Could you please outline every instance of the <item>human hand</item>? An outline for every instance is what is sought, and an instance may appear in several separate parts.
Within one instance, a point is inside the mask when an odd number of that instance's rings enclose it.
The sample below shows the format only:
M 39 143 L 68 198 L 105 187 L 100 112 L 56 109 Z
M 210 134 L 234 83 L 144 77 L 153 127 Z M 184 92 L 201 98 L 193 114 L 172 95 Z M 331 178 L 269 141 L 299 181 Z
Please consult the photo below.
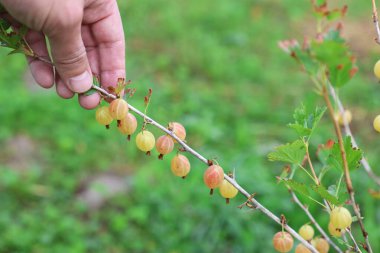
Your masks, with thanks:
M 116 0 L 0 0 L 0 2 L 15 20 L 25 25 L 31 29 L 26 36 L 26 40 L 32 49 L 37 55 L 50 60 L 45 39 L 45 34 L 50 44 L 52 61 L 54 62 L 55 74 L 52 65 L 35 58 L 28 57 L 28 61 L 31 72 L 37 83 L 45 88 L 51 88 L 55 82 L 58 95 L 66 99 L 74 97 L 74 93 L 82 93 L 90 89 L 92 84 L 92 73 L 99 76 L 103 87 L 116 86 L 118 78 L 125 78 L 125 44 L 122 24 Z M 79 102 L 82 107 L 89 109 L 96 107 L 100 101 L 100 97 L 98 93 L 87 96 L 79 94 Z

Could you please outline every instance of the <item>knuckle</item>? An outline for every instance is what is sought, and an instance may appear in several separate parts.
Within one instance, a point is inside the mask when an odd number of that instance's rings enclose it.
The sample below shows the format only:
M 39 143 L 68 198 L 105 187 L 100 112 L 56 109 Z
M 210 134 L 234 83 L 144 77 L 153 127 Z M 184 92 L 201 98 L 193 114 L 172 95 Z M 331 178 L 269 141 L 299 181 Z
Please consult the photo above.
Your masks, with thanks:
M 55 64 L 58 69 L 62 71 L 70 71 L 68 72 L 74 71 L 78 69 L 80 73 L 78 66 L 86 66 L 87 61 L 86 52 L 85 48 L 81 48 L 69 54 L 66 56 L 62 56 L 55 59 Z

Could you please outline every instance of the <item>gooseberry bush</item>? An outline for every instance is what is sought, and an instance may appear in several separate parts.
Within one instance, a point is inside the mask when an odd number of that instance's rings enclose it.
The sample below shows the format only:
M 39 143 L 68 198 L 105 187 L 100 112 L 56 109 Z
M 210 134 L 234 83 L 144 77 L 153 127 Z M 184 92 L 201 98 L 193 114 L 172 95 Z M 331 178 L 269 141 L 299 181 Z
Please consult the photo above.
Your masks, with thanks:
M 349 125 L 354 116 L 349 110 L 345 110 L 335 90 L 342 88 L 350 81 L 357 71 L 355 59 L 341 34 L 343 20 L 347 11 L 347 6 L 331 9 L 326 0 L 312 0 L 313 13 L 317 20 L 316 36 L 312 38 L 305 38 L 301 43 L 293 39 L 279 42 L 279 47 L 298 63 L 303 72 L 309 76 L 312 84 L 311 88 L 320 96 L 325 105 L 311 110 L 302 105 L 294 110 L 294 121 L 288 125 L 298 136 L 296 140 L 277 147 L 267 156 L 270 161 L 283 163 L 283 171 L 277 178 L 278 183 L 282 184 L 289 192 L 292 199 L 308 217 L 304 225 L 297 229 L 292 228 L 283 214 L 278 216 L 263 206 L 250 192 L 237 183 L 235 172 L 226 172 L 215 159 L 207 159 L 186 143 L 186 128 L 180 122 L 169 122 L 166 128 L 147 115 L 149 105 L 152 94 L 150 89 L 145 99 L 145 111 L 141 112 L 128 102 L 135 92 L 124 79 L 119 79 L 117 87 L 111 90 L 104 90 L 95 76 L 92 89 L 86 93 L 98 92 L 104 98 L 95 113 L 95 120 L 105 128 L 115 127 L 130 140 L 134 135 L 134 142 L 137 148 L 148 155 L 154 152 L 158 154 L 158 159 L 165 159 L 169 153 L 176 152 L 169 165 L 173 175 L 184 179 L 191 171 L 191 166 L 187 156 L 192 155 L 205 164 L 203 180 L 211 195 L 217 188 L 227 204 L 240 192 L 248 200 L 239 206 L 260 211 L 279 225 L 279 230 L 272 239 L 274 249 L 278 252 L 289 252 L 294 249 L 296 253 L 318 252 L 325 253 L 332 249 L 336 252 L 374 252 L 370 243 L 370 236 L 364 227 L 362 211 L 355 198 L 355 189 L 351 177 L 351 171 L 363 168 L 379 187 L 380 180 L 374 173 L 358 147 Z M 15 27 L 5 17 L 0 22 L 0 45 L 12 49 L 11 53 L 20 53 L 43 60 L 28 45 L 24 38 L 27 32 L 25 27 Z M 311 140 L 323 116 L 329 117 L 336 134 L 318 146 L 316 154 L 311 154 Z M 297 197 L 301 195 L 313 202 L 330 221 L 327 227 L 321 227 L 306 205 Z M 149 129 L 153 126 L 165 133 L 157 139 Z M 380 115 L 374 119 L 373 128 L 380 133 Z M 356 228 L 361 231 L 362 239 L 352 233 L 353 223 L 357 224 Z M 374 65 L 374 74 L 380 79 L 380 61 Z M 138 126 L 136 116 L 143 118 L 142 126 Z M 378 26 L 376 9 L 374 4 L 374 21 Z M 298 242 L 294 243 L 294 237 Z

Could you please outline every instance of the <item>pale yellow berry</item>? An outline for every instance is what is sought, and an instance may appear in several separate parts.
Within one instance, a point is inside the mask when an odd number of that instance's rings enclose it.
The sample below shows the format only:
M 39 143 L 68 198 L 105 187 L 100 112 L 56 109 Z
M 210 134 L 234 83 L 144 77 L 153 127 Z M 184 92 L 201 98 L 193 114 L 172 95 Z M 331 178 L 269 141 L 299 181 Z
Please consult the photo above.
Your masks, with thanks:
M 350 213 L 346 208 L 342 207 L 336 207 L 331 211 L 330 216 L 330 221 L 333 226 L 338 229 L 345 229 L 351 225 L 352 221 L 352 217 Z
M 377 61 L 374 67 L 374 73 L 377 78 L 380 79 L 380 60 L 378 61 Z
M 380 132 L 380 115 L 376 116 L 373 122 L 373 126 L 376 131 L 379 132 Z
M 350 124 L 352 120 L 352 114 L 350 110 L 345 110 L 342 114 L 342 112 L 337 113 L 337 116 L 336 116 L 338 123 L 342 126 L 344 126 L 346 124 Z
M 299 233 L 304 239 L 308 241 L 312 239 L 314 235 L 314 231 L 313 227 L 307 224 L 303 225 L 299 230 Z
M 328 226 L 329 233 L 334 236 L 337 237 L 341 237 L 343 233 L 344 232 L 340 229 L 335 228 L 332 224 L 331 221 Z

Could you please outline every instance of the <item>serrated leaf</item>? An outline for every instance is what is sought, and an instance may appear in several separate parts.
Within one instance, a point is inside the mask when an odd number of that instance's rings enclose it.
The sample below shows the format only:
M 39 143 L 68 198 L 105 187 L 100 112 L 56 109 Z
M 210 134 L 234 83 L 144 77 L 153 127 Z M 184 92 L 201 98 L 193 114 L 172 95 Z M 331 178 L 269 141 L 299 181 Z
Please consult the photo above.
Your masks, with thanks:
M 311 188 L 312 190 L 321 196 L 321 198 L 325 199 L 331 203 L 335 205 L 339 205 L 345 202 L 341 200 L 340 200 L 335 196 L 330 193 L 329 192 L 323 185 L 312 185 Z
M 319 69 L 319 64 L 314 58 L 310 56 L 310 52 L 307 50 L 303 50 L 298 46 L 296 46 L 292 48 L 292 56 L 301 64 L 304 69 L 308 74 L 313 75 L 317 74 L 317 73 Z
M 274 152 L 272 152 L 268 155 L 268 159 L 271 161 L 280 161 L 294 164 L 298 164 L 297 165 L 301 163 L 304 157 L 306 152 L 304 143 L 300 140 L 297 140 L 297 141 L 283 145 L 277 147 Z
M 343 141 L 347 161 L 349 170 L 354 170 L 358 168 L 360 164 L 360 162 L 363 156 L 363 152 L 359 149 L 352 146 L 351 138 L 350 136 L 346 136 Z M 340 150 L 339 145 L 338 143 L 335 143 L 327 160 L 327 165 L 332 168 L 340 171 L 344 171 L 343 167 L 343 163 Z
M 292 179 L 288 179 L 290 180 L 282 180 L 283 184 L 284 183 L 290 188 L 294 191 L 308 197 L 310 197 L 310 193 L 308 187 L 308 186 L 303 183 L 298 182 Z
M 288 125 L 288 126 L 296 130 L 296 131 L 300 137 L 310 137 L 315 129 L 317 125 L 323 116 L 324 112 L 326 111 L 326 107 L 317 107 L 314 112 L 308 113 L 310 112 L 307 112 L 305 107 L 302 103 L 301 106 L 296 109 L 293 116 L 295 121 L 296 122 Z
M 331 83 L 334 87 L 341 87 L 345 85 L 352 77 L 356 72 L 356 66 L 354 65 L 352 56 L 347 46 L 343 40 L 336 40 L 326 40 L 322 42 L 313 42 L 311 48 L 313 56 L 322 64 L 326 66 L 329 79 Z

